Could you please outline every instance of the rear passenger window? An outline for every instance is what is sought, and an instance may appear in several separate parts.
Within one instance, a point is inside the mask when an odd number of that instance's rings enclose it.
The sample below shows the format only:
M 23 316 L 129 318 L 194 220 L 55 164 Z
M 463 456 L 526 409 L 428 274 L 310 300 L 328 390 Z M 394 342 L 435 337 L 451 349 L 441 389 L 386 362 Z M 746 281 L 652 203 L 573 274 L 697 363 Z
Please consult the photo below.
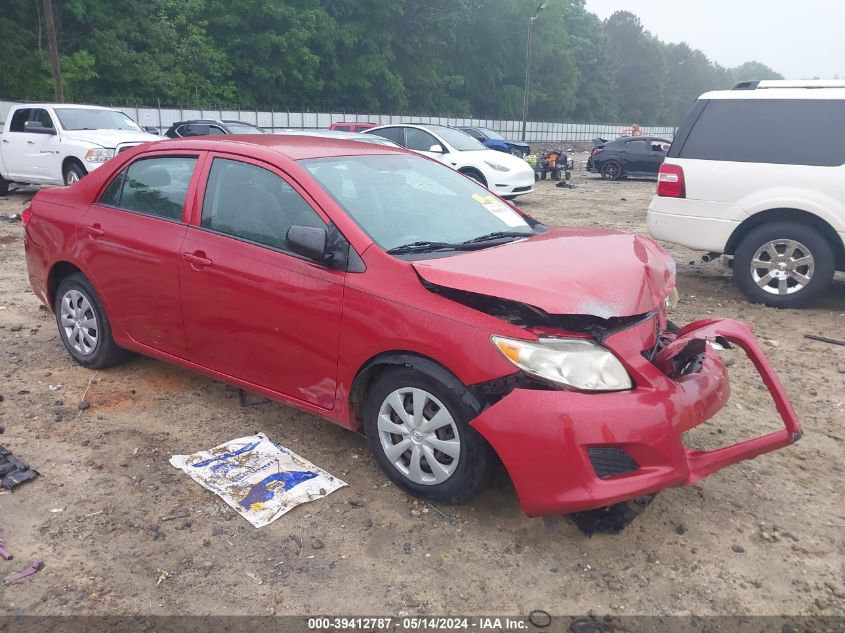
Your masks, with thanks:
M 625 149 L 631 152 L 638 153 L 647 153 L 647 144 L 645 140 L 638 140 L 636 141 L 629 141 L 625 143 Z
M 841 141 L 841 132 L 845 127 L 845 101 L 821 99 L 766 100 L 758 99 L 718 99 L 707 102 L 678 153 L 678 157 L 692 159 L 822 166 L 837 166 L 845 164 L 845 145 Z
M 403 147 L 405 146 L 404 133 L 404 127 L 390 127 L 373 132 L 367 131 L 369 133 L 386 138 Z
M 11 119 L 9 131 L 12 132 L 25 132 L 25 123 L 29 118 L 31 111 L 32 110 L 28 108 L 16 110 Z
M 291 225 L 300 225 L 327 228 L 326 224 L 303 197 L 287 182 L 272 172 L 254 165 L 228 159 L 214 158 L 204 198 L 201 225 L 206 228 L 235 237 L 286 251 L 286 237 Z
M 196 157 L 162 157 L 138 160 L 117 175 L 107 187 L 100 199 L 101 204 L 175 221 L 181 221 L 183 208 L 188 188 L 196 161 Z

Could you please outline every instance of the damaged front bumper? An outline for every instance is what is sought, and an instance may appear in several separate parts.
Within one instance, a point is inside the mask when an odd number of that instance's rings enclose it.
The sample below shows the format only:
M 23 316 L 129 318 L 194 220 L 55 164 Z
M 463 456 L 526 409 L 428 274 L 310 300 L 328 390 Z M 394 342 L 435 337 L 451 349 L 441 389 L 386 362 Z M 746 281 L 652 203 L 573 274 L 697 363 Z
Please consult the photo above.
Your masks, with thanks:
M 728 319 L 696 321 L 677 332 L 651 360 L 644 351 L 656 345 L 655 319 L 609 335 L 602 343 L 614 352 L 626 366 L 636 386 L 633 390 L 611 393 L 587 393 L 517 388 L 488 408 L 470 424 L 493 446 L 509 473 L 523 509 L 528 516 L 563 514 L 606 506 L 670 487 L 691 484 L 729 465 L 787 446 L 799 439 L 802 431 L 782 385 L 747 324 Z M 716 340 L 737 345 L 749 356 L 771 394 L 784 426 L 781 430 L 715 450 L 703 451 L 685 447 L 682 434 L 714 416 L 727 402 L 730 391 L 726 367 L 712 345 L 699 342 Z

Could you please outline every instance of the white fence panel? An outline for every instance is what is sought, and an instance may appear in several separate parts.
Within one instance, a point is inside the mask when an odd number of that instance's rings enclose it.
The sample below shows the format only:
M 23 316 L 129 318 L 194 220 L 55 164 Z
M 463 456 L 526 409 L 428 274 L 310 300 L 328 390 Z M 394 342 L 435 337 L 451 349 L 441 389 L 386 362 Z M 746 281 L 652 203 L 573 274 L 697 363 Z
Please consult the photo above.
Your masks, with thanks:
M 487 127 L 509 138 L 522 139 L 522 122 L 518 120 L 499 120 L 428 115 L 406 115 L 371 113 L 328 113 L 273 111 L 205 109 L 185 108 L 163 108 L 147 106 L 118 108 L 134 118 L 142 126 L 157 127 L 162 133 L 175 122 L 195 118 L 240 120 L 257 125 L 270 132 L 286 129 L 327 128 L 334 122 L 346 121 L 374 123 L 380 125 L 407 123 L 424 123 L 457 126 L 470 126 Z M 532 143 L 587 142 L 596 137 L 614 139 L 627 124 L 548 122 L 529 121 L 526 126 L 525 140 Z M 644 135 L 662 136 L 671 139 L 676 131 L 672 126 L 643 126 Z M 0 124 L 7 119 L 10 111 L 19 102 L 0 100 Z

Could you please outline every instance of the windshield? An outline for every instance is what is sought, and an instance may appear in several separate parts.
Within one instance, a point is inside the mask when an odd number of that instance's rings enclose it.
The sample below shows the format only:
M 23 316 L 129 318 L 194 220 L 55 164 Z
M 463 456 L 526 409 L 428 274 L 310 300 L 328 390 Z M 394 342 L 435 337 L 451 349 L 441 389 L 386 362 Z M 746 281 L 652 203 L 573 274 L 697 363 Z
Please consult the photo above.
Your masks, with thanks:
M 465 132 L 457 129 L 443 126 L 431 126 L 429 129 L 440 136 L 457 151 L 471 151 L 488 150 L 485 146 Z
M 243 123 L 225 123 L 226 126 L 232 134 L 265 134 L 267 133 L 258 127 Z
M 488 191 L 468 178 L 447 167 L 421 157 L 405 155 L 372 155 L 302 160 L 303 165 L 319 183 L 379 246 L 386 250 L 419 242 L 446 243 L 460 243 L 498 232 L 533 234 L 533 230 L 524 217 Z
M 125 114 L 118 111 L 81 108 L 54 108 L 63 129 L 68 131 L 75 130 L 94 130 L 103 129 L 142 132 L 141 128 Z
M 479 128 L 484 134 L 488 138 L 496 140 L 506 140 L 504 136 L 488 128 Z

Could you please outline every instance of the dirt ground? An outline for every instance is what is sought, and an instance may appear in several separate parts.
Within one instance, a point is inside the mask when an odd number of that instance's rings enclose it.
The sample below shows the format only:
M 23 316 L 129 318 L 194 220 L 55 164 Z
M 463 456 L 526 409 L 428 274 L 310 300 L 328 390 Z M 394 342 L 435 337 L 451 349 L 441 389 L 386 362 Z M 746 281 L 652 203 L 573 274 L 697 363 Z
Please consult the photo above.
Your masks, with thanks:
M 43 571 L 22 584 L 0 587 L 0 614 L 525 614 L 536 608 L 555 614 L 739 614 L 842 615 L 845 611 L 845 504 L 842 499 L 845 426 L 845 348 L 803 339 L 805 333 L 845 337 L 845 284 L 841 276 L 824 300 L 811 309 L 780 311 L 746 303 L 722 263 L 697 264 L 699 254 L 668 245 L 678 264 L 681 303 L 671 317 L 678 323 L 721 314 L 751 322 L 781 377 L 806 430 L 798 445 L 728 468 L 691 487 L 664 491 L 622 534 L 585 536 L 570 521 L 527 519 L 506 479 L 468 505 L 432 507 L 416 501 L 388 483 L 369 456 L 364 439 L 308 414 L 254 397 L 242 408 L 234 388 L 161 362 L 139 357 L 98 374 L 75 365 L 62 347 L 52 315 L 41 309 L 27 282 L 20 223 L 0 223 L 0 423 L 6 428 L 0 442 L 41 472 L 41 477 L 0 498 L 0 526 L 15 560 L 0 562 L 0 577 L 20 569 L 36 554 L 46 562 Z M 256 529 L 167 462 L 172 454 L 189 453 L 260 430 L 350 484 L 320 501 L 299 507 L 268 527 Z M 655 183 L 644 181 L 610 183 L 576 170 L 571 191 L 543 182 L 519 204 L 549 224 L 604 226 L 645 233 L 645 212 Z M 732 356 L 733 396 L 723 413 L 691 434 L 690 442 L 709 448 L 777 429 L 779 422 L 766 391 L 744 358 Z M 32 190 L 0 197 L 0 215 L 19 213 Z M 86 391 L 90 409 L 78 409 Z

